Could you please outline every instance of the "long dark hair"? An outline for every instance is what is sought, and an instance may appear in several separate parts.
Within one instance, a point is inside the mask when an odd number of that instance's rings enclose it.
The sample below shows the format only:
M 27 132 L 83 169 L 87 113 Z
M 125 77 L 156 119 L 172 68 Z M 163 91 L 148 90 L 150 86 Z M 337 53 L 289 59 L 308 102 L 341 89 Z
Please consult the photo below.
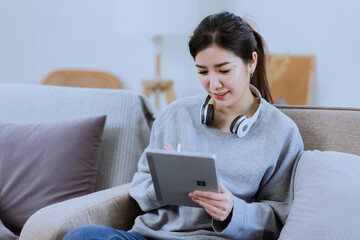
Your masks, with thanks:
M 269 90 L 265 67 L 265 53 L 266 49 L 265 42 L 259 33 L 258 33 L 244 20 L 240 17 L 228 12 L 221 12 L 221 13 L 210 15 L 203 19 L 193 33 L 189 42 L 189 49 L 193 59 L 201 51 L 214 44 L 226 50 L 230 51 L 243 60 L 246 65 L 251 62 L 253 58 L 252 54 L 255 50 L 258 56 L 257 66 L 250 81 L 256 88 L 258 88 L 263 98 L 272 103 L 272 98 Z

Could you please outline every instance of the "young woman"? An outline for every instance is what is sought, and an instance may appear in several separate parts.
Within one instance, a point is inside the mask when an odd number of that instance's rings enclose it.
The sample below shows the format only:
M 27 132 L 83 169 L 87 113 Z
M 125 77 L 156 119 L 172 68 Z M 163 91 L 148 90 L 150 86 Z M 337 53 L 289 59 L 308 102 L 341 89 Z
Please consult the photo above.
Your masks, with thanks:
M 157 202 L 145 154 L 141 158 L 138 165 L 138 171 L 134 176 L 130 189 L 130 195 L 134 198 L 145 213 L 137 217 L 133 228 L 128 232 L 101 226 L 90 226 L 77 229 L 69 233 L 64 239 L 94 239 L 111 239 L 111 235 L 119 237 L 114 239 L 277 239 L 288 214 L 291 203 L 291 193 L 290 189 L 292 170 L 295 162 L 303 150 L 303 143 L 297 127 L 294 122 L 270 104 L 271 100 L 266 77 L 264 44 L 261 36 L 255 31 L 240 17 L 227 12 L 206 16 L 195 30 L 189 42 L 190 52 L 195 61 L 201 83 L 208 95 L 188 97 L 177 100 L 161 113 L 153 125 L 149 148 L 164 148 L 169 150 L 181 142 L 183 151 L 194 152 L 212 153 L 217 155 L 217 169 L 221 193 L 197 191 L 188 194 L 194 201 L 202 206 L 202 208 L 163 205 Z

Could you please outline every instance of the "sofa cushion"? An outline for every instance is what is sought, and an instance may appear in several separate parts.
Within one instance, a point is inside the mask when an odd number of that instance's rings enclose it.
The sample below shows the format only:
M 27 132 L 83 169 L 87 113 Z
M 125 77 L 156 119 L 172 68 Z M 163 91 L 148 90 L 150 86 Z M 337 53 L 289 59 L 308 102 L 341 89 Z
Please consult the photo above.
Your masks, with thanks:
M 17 240 L 18 238 L 15 234 L 5 227 L 2 222 L 0 218 L 0 239 L 5 240 L 5 239 L 8 240 Z
M 99 149 L 106 116 L 100 116 L 63 122 L 40 124 L 17 125 L 13 124 L 0 124 L 0 220 L 9 230 L 18 235 L 27 219 L 35 212 L 41 208 L 54 203 L 90 193 L 94 190 L 97 167 Z
M 323 152 L 317 151 L 305 151 L 298 163 L 295 174 L 294 183 L 294 201 L 285 225 L 279 239 L 357 239 L 360 235 L 360 206 L 359 202 L 360 196 L 360 179 L 359 175 L 360 163 L 360 156 L 344 153 L 327 151 Z

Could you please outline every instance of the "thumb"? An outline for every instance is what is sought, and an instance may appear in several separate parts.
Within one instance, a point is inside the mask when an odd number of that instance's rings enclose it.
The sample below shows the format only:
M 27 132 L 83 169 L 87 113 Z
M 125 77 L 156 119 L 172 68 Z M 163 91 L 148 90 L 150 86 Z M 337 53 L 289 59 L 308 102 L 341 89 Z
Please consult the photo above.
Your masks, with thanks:
M 228 191 L 228 190 L 222 183 L 218 183 L 220 184 L 220 192 L 223 193 L 229 192 Z

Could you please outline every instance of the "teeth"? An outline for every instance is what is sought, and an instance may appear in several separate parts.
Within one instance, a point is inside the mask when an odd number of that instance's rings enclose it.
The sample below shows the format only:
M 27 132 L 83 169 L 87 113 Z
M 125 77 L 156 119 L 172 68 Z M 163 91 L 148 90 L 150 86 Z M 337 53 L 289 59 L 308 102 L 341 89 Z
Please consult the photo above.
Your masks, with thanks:
M 214 95 L 221 96 L 222 96 L 226 93 L 222 93 L 218 94 L 216 94 Z

